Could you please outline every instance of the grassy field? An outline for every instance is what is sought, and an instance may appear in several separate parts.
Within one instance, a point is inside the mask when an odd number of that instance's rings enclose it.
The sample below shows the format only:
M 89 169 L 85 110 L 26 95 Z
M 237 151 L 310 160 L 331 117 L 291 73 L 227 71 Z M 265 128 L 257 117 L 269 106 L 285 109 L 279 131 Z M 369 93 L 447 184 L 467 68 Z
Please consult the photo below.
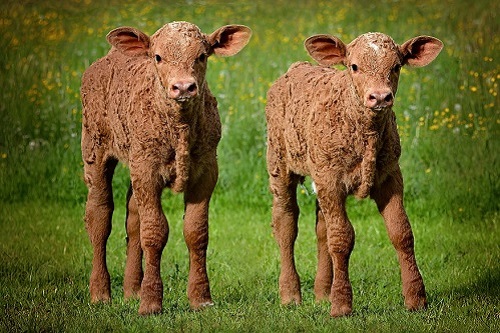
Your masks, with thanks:
M 0 6 L 0 331 L 5 331 L 262 332 L 500 332 L 500 102 L 498 94 L 500 38 L 498 1 L 351 1 L 197 1 L 69 0 L 65 1 L 6 0 Z M 127 168 L 118 166 L 114 182 L 116 210 L 113 219 L 113 231 L 108 244 L 108 260 L 112 281 L 112 305 L 90 305 L 88 286 L 92 252 L 82 221 L 87 188 L 83 185 L 80 146 L 81 107 L 79 95 L 80 77 L 87 66 L 107 52 L 106 33 L 116 27 L 130 24 L 151 35 L 165 23 L 175 20 L 191 21 L 208 33 L 227 23 L 247 24 L 255 32 L 250 43 L 239 55 L 229 58 L 210 58 L 207 80 L 218 99 L 224 134 L 219 147 L 220 178 L 212 201 L 208 266 L 215 306 L 202 312 L 190 311 L 186 297 L 187 251 L 182 236 L 182 198 L 165 191 L 163 205 L 171 227 L 170 238 L 163 255 L 162 274 L 165 286 L 163 314 L 144 318 L 138 315 L 138 301 L 124 302 L 121 288 L 125 258 L 124 202 L 128 183 Z M 432 35 L 444 41 L 445 49 L 429 67 L 403 70 L 395 106 L 403 149 L 401 164 L 405 180 L 405 203 L 415 233 L 417 258 L 428 290 L 429 310 L 411 314 L 404 310 L 397 259 L 373 202 L 349 200 L 349 216 L 358 234 L 350 268 L 354 294 L 354 314 L 348 318 L 330 319 L 328 303 L 315 304 L 312 291 L 315 271 L 314 200 L 308 185 L 298 190 L 301 208 L 300 232 L 296 252 L 304 299 L 301 306 L 284 307 L 279 304 L 277 285 L 279 268 L 278 251 L 270 229 L 271 198 L 267 188 L 264 106 L 268 86 L 296 60 L 310 60 L 302 44 L 311 34 L 330 33 L 348 42 L 365 31 L 384 31 L 400 43 L 417 35 Z

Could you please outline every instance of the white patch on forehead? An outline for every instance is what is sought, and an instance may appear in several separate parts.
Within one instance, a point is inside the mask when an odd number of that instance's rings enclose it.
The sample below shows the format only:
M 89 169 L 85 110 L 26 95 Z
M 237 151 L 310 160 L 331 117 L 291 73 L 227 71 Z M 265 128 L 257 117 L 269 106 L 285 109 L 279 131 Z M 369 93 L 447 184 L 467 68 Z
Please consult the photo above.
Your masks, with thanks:
M 168 24 L 171 28 L 180 28 L 184 25 L 186 25 L 186 22 L 175 21 Z
M 371 42 L 367 45 L 370 47 L 375 51 L 378 52 L 380 49 L 380 47 L 376 44 L 373 42 Z

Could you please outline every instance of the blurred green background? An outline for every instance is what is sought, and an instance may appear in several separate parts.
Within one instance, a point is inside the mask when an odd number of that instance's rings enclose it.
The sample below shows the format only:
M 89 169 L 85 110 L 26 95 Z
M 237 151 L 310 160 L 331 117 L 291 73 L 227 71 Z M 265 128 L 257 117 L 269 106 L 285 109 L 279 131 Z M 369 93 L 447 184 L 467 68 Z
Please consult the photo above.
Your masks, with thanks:
M 156 330 L 161 331 L 398 331 L 413 332 L 499 331 L 500 311 L 499 151 L 500 137 L 500 116 L 498 86 L 500 79 L 498 2 L 492 1 L 335 1 L 114 1 L 71 0 L 67 1 L 4 1 L 0 6 L 0 302 L 5 314 L 0 316 L 0 331 Z M 218 102 L 224 133 L 219 148 L 220 178 L 212 201 L 209 269 L 216 306 L 199 314 L 189 311 L 185 294 L 187 259 L 182 237 L 182 197 L 165 192 L 162 201 L 173 232 L 164 254 L 162 271 L 166 285 L 163 315 L 147 318 L 136 317 L 138 303 L 124 304 L 121 291 L 125 250 L 123 223 L 125 195 L 129 181 L 126 166 L 118 166 L 114 182 L 116 212 L 107 255 L 113 280 L 113 305 L 90 307 L 87 286 L 91 253 L 82 218 L 86 194 L 80 148 L 81 107 L 79 94 L 80 78 L 86 68 L 110 49 L 104 37 L 111 29 L 129 24 L 151 35 L 165 23 L 176 20 L 192 21 L 208 34 L 224 24 L 246 24 L 255 32 L 247 48 L 232 58 L 210 58 L 207 79 Z M 403 149 L 401 165 L 405 181 L 405 203 L 415 234 L 417 255 L 429 294 L 429 311 L 411 315 L 402 308 L 397 261 L 373 202 L 349 200 L 349 214 L 358 235 L 350 269 L 355 296 L 355 312 L 352 318 L 336 320 L 328 319 L 328 304 L 314 304 L 312 292 L 315 270 L 314 199 L 308 184 L 298 190 L 302 211 L 296 259 L 303 282 L 304 306 L 282 308 L 277 297 L 278 253 L 269 227 L 271 198 L 268 192 L 265 163 L 266 131 L 264 112 L 267 88 L 295 61 L 309 59 L 302 42 L 312 34 L 327 33 L 340 37 L 346 43 L 368 30 L 389 33 L 398 44 L 418 35 L 431 35 L 443 40 L 445 48 L 436 60 L 425 68 L 403 68 L 395 108 Z

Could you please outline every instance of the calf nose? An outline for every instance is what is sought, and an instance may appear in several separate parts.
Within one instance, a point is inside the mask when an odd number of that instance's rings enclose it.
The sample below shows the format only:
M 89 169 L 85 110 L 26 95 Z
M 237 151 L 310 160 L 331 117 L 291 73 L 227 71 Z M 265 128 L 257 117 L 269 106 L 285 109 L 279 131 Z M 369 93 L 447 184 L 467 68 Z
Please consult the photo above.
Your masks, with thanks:
M 373 92 L 368 93 L 365 101 L 365 105 L 370 108 L 377 108 L 390 107 L 392 106 L 394 101 L 394 97 L 391 91 L 371 91 Z
M 192 81 L 180 81 L 173 83 L 170 87 L 169 92 L 169 96 L 174 99 L 179 100 L 186 100 L 195 96 L 196 96 L 198 91 L 196 82 Z

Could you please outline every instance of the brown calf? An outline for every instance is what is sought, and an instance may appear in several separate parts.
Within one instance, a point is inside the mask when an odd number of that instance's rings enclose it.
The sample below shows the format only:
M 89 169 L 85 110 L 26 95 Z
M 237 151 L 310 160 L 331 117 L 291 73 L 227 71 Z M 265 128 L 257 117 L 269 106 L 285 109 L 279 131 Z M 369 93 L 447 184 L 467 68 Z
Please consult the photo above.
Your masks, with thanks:
M 110 278 L 106 263 L 106 243 L 111 230 L 113 203 L 111 180 L 118 160 L 129 165 L 131 181 L 127 203 L 127 257 L 124 281 L 125 298 L 141 296 L 139 314 L 159 313 L 162 307 L 163 286 L 160 274 L 160 259 L 168 237 L 168 224 L 161 206 L 161 193 L 166 186 L 176 192 L 184 192 L 185 209 L 184 236 L 189 252 L 190 263 L 188 287 L 188 297 L 192 308 L 199 308 L 212 303 L 206 268 L 206 253 L 208 242 L 208 206 L 218 175 L 216 149 L 222 131 L 216 101 L 204 80 L 209 55 L 231 56 L 239 52 L 247 43 L 251 35 L 250 28 L 238 25 L 223 26 L 208 36 L 194 25 L 186 22 L 174 22 L 165 25 L 150 37 L 137 29 L 124 27 L 111 31 L 106 38 L 113 47 L 108 54 L 91 65 L 83 75 L 81 90 L 83 108 L 82 149 L 85 182 L 89 188 L 85 216 L 86 228 L 93 247 L 92 273 L 90 279 L 91 302 L 110 301 Z M 145 270 L 142 267 L 143 254 L 145 258 Z
M 339 38 L 327 35 L 317 35 L 306 40 L 305 45 L 308 52 L 322 66 L 315 66 L 308 63 L 296 63 L 270 87 L 266 109 L 268 132 L 267 162 L 273 199 L 272 222 L 274 234 L 280 249 L 281 267 L 279 282 L 282 303 L 301 303 L 300 282 L 294 263 L 294 243 L 297 236 L 297 222 L 299 214 L 295 187 L 307 176 L 311 176 L 317 190 L 317 208 L 318 269 L 314 290 L 317 299 L 331 298 L 331 316 L 349 315 L 352 311 L 352 290 L 348 273 L 349 258 L 354 245 L 354 230 L 346 214 L 346 197 L 352 194 L 360 198 L 370 196 L 377 204 L 399 258 L 406 307 L 412 311 L 426 306 L 426 295 L 423 282 L 415 260 L 413 235 L 403 204 L 403 180 L 398 162 L 401 150 L 395 117 L 392 107 L 398 84 L 400 69 L 403 65 L 424 66 L 433 61 L 442 48 L 442 42 L 430 36 L 419 36 L 398 46 L 389 36 L 379 33 L 369 33 L 360 36 L 346 46 Z M 349 69 L 341 71 L 328 67 L 337 64 L 344 64 Z

